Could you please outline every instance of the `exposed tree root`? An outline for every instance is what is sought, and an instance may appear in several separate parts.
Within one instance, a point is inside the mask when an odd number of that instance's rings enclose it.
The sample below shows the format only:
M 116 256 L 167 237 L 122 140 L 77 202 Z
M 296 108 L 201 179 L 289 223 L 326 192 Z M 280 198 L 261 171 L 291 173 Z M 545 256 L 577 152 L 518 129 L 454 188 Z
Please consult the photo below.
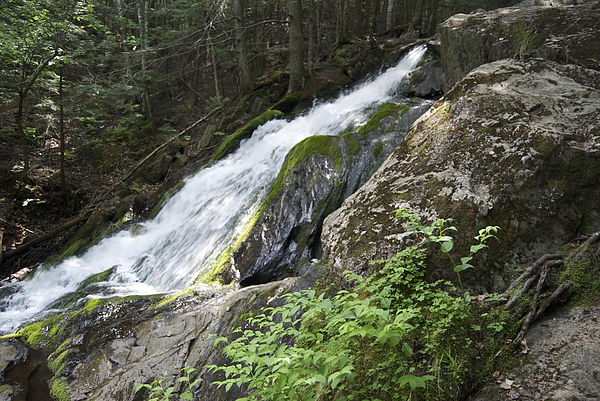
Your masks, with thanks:
M 504 309 L 509 310 L 515 305 L 518 299 L 532 288 L 533 284 L 537 282 L 535 292 L 533 296 L 531 308 L 524 320 L 520 331 L 512 342 L 513 346 L 519 346 L 524 339 L 531 325 L 543 315 L 551 304 L 555 301 L 569 288 L 574 284 L 570 281 L 562 284 L 548 297 L 546 306 L 540 307 L 539 303 L 545 283 L 551 269 L 564 264 L 572 263 L 581 259 L 589 247 L 596 242 L 600 241 L 600 231 L 590 236 L 582 246 L 572 255 L 563 262 L 563 256 L 558 254 L 547 254 L 542 256 L 528 268 L 513 282 L 501 296 L 504 300 L 510 298 L 506 303 Z M 522 282 L 522 287 L 518 290 L 512 293 Z

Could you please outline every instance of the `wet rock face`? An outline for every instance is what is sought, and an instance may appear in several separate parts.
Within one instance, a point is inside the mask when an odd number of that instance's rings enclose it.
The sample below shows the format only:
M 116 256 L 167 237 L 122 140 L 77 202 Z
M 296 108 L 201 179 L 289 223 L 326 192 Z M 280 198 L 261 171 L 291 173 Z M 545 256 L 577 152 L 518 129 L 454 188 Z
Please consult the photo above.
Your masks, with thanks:
M 393 210 L 404 206 L 421 215 L 428 221 L 439 217 L 452 219 L 459 232 L 457 253 L 468 254 L 468 243 L 481 227 L 496 225 L 501 227 L 500 244 L 492 247 L 476 259 L 477 268 L 469 271 L 465 278 L 473 289 L 494 291 L 502 288 L 513 269 L 531 262 L 543 253 L 556 251 L 566 240 L 584 232 L 590 232 L 600 228 L 600 161 L 600 72 L 572 65 L 562 65 L 538 59 L 523 62 L 507 59 L 484 65 L 474 70 L 439 101 L 416 123 L 403 142 L 370 181 L 325 220 L 322 239 L 326 256 L 340 272 L 346 270 L 362 271 L 368 269 L 368 261 L 392 255 L 403 243 L 402 224 L 393 217 Z M 440 261 L 438 270 L 430 272 L 435 278 L 452 278 L 452 269 Z
M 597 22 L 600 18 L 600 5 L 598 1 L 577 2 L 555 1 L 531 1 L 515 6 L 487 12 L 474 12 L 470 14 L 458 14 L 445 21 L 440 28 L 442 46 L 441 50 L 445 75 L 444 86 L 447 91 L 471 70 L 480 65 L 505 58 L 514 57 L 522 58 L 533 57 L 540 57 L 563 64 L 577 64 L 587 68 L 600 69 L 600 33 Z M 572 6 L 562 6 L 556 3 L 571 4 L 579 4 Z M 544 3 L 540 7 L 537 3 Z
M 311 260 L 322 258 L 320 239 L 322 223 L 326 216 L 341 205 L 342 201 L 364 184 L 403 138 L 411 124 L 430 107 L 431 102 L 414 99 L 411 106 L 401 106 L 391 115 L 384 117 L 378 126 L 341 136 L 317 136 L 306 139 L 291 150 L 262 212 L 248 236 L 232 255 L 232 266 L 236 271 L 242 286 L 264 283 L 303 273 L 311 267 Z

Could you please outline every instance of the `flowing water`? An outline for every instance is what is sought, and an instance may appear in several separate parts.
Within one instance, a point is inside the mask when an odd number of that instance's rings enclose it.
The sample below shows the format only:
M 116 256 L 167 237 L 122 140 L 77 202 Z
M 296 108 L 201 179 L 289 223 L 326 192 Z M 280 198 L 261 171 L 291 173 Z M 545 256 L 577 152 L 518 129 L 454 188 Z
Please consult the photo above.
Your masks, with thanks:
M 144 223 L 140 235 L 125 230 L 104 239 L 81 256 L 68 258 L 56 266 L 40 266 L 32 278 L 19 283 L 11 284 L 12 288 L 3 290 L 8 293 L 0 302 L 0 333 L 12 332 L 22 323 L 37 317 L 59 298 L 77 290 L 86 278 L 113 269 L 107 281 L 95 286 L 99 291 L 89 296 L 106 296 L 161 293 L 183 289 L 191 286 L 199 275 L 214 264 L 218 256 L 235 240 L 258 207 L 276 177 L 288 151 L 303 139 L 315 135 L 338 135 L 347 127 L 365 124 L 367 116 L 365 109 L 389 100 L 398 94 L 401 80 L 414 68 L 425 52 L 425 47 L 421 46 L 412 50 L 398 65 L 332 101 L 315 106 L 306 114 L 291 121 L 273 120 L 258 128 L 250 138 L 242 142 L 238 151 L 187 179 L 183 188 L 167 202 L 155 219 Z

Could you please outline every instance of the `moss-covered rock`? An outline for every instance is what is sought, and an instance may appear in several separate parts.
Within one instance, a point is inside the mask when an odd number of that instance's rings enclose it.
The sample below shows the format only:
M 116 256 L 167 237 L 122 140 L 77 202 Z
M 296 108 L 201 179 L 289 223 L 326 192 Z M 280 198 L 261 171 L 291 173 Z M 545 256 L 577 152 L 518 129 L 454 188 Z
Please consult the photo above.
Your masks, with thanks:
M 340 137 L 319 135 L 308 138 L 297 145 L 289 152 L 277 178 L 265 200 L 248 227 L 233 248 L 226 251 L 221 259 L 223 264 L 219 272 L 235 271 L 242 285 L 262 283 L 300 274 L 310 268 L 313 259 L 320 259 L 322 252 L 319 238 L 323 219 L 339 206 L 341 202 L 365 182 L 401 140 L 409 125 L 429 107 L 429 102 L 416 102 L 410 106 L 406 104 L 385 103 L 372 112 L 372 116 L 364 126 L 358 128 L 358 133 L 351 132 Z

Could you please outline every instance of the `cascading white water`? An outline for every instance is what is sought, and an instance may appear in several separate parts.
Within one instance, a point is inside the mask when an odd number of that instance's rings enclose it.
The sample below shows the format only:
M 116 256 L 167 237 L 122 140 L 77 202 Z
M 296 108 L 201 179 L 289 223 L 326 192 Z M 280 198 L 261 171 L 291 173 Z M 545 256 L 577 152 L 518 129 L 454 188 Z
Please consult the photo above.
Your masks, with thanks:
M 0 332 L 12 332 L 17 326 L 41 313 L 52 303 L 66 294 L 76 291 L 85 279 L 111 268 L 115 271 L 103 285 L 114 295 L 161 293 L 190 287 L 202 271 L 211 267 L 220 253 L 235 240 L 275 179 L 288 151 L 303 139 L 317 134 L 336 135 L 351 124 L 357 126 L 366 121 L 365 108 L 387 101 L 395 95 L 402 79 L 414 68 L 425 52 L 425 45 L 412 50 L 399 64 L 370 81 L 328 103 L 315 106 L 310 112 L 291 121 L 273 120 L 258 128 L 250 138 L 242 142 L 238 151 L 187 179 L 183 188 L 167 202 L 156 218 L 143 224 L 142 234 L 135 235 L 128 231 L 122 231 L 103 240 L 80 257 L 72 257 L 53 267 L 40 266 L 32 279 L 13 284 L 10 294 L 0 301 Z

